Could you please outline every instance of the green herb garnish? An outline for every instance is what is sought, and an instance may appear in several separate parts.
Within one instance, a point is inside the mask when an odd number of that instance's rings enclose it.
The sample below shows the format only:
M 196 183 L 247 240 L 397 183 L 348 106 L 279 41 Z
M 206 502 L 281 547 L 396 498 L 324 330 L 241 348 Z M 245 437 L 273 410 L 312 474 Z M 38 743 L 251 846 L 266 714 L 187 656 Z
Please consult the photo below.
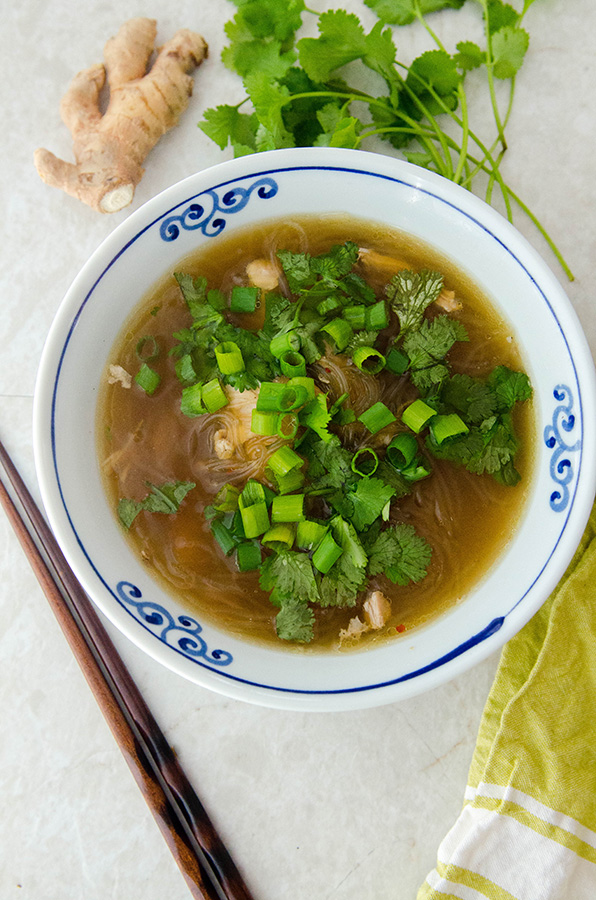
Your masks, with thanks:
M 207 110 L 199 127 L 223 149 L 231 145 L 236 156 L 270 149 L 299 146 L 366 147 L 369 139 L 383 140 L 410 160 L 472 190 L 479 185 L 488 203 L 498 191 L 508 219 L 512 222 L 514 205 L 527 215 L 543 236 L 570 280 L 574 278 L 562 255 L 539 221 L 505 180 L 500 166 L 507 147 L 506 129 L 511 116 L 517 77 L 529 46 L 529 35 L 523 21 L 534 0 L 523 0 L 521 12 L 502 0 L 477 0 L 484 32 L 481 44 L 463 37 L 449 52 L 431 26 L 429 16 L 438 10 L 463 8 L 467 0 L 364 0 L 379 20 L 368 33 L 356 15 L 339 9 L 319 13 L 307 7 L 304 0 L 234 0 L 239 10 L 225 28 L 229 43 L 222 53 L 223 63 L 242 78 L 247 96 L 236 105 L 221 105 Z M 466 88 L 467 75 L 472 71 L 482 72 L 495 127 L 488 136 L 474 129 Z M 425 30 L 434 47 L 407 64 L 399 59 L 393 30 L 412 23 Z M 318 16 L 318 37 L 297 37 L 305 14 Z M 350 63 L 349 77 L 344 69 Z
M 151 489 L 144 499 L 140 501 L 124 498 L 119 501 L 118 508 L 118 515 L 123 527 L 129 529 L 137 515 L 142 511 L 170 514 L 176 513 L 185 497 L 196 485 L 191 482 L 176 482 L 166 483 L 160 486 L 147 482 L 147 486 Z
M 410 525 L 395 524 L 395 502 L 432 474 L 432 457 L 447 460 L 511 486 L 520 479 L 514 463 L 519 444 L 511 415 L 516 404 L 532 396 L 528 376 L 499 365 L 484 379 L 452 372 L 448 354 L 454 345 L 469 338 L 459 319 L 429 309 L 443 289 L 443 276 L 430 270 L 399 272 L 384 289 L 384 298 L 378 298 L 357 272 L 358 246 L 348 241 L 316 256 L 281 250 L 278 255 L 293 296 L 265 295 L 265 322 L 258 332 L 232 325 L 230 298 L 209 289 L 205 278 L 176 275 L 190 315 L 190 326 L 174 334 L 182 412 L 189 416 L 216 414 L 229 402 L 223 385 L 256 391 L 251 420 L 254 434 L 285 439 L 267 458 L 262 482 L 251 478 L 243 485 L 226 484 L 205 511 L 215 542 L 242 572 L 255 570 L 276 609 L 276 632 L 282 640 L 308 642 L 314 638 L 314 607 L 353 607 L 373 577 L 383 574 L 396 584 L 405 585 L 425 577 L 432 552 L 428 544 Z M 356 417 L 348 392 L 331 398 L 316 379 L 318 367 L 308 368 L 324 355 L 342 357 L 357 378 L 401 379 L 409 385 L 406 405 L 375 402 Z M 120 500 L 118 514 L 127 529 L 141 510 L 174 513 L 194 483 L 155 484 L 144 501 Z M 300 374 L 287 379 L 287 354 L 301 358 Z M 385 442 L 374 436 L 383 429 L 391 429 Z M 246 296 L 235 287 L 236 305 Z M 353 330 L 359 308 L 358 320 L 364 327 Z

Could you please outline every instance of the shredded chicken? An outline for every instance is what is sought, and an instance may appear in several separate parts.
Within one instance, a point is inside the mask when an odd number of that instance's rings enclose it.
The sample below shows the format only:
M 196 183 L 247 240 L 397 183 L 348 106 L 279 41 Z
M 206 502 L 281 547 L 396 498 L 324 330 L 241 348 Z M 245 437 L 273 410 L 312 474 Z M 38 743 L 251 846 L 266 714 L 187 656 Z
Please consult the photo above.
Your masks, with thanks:
M 404 260 L 381 253 L 362 246 L 359 250 L 359 261 L 366 271 L 374 271 L 378 273 L 382 273 L 383 277 L 389 279 L 399 271 L 408 268 L 408 264 Z
M 256 435 L 251 431 L 252 415 L 252 410 L 256 406 L 257 394 L 256 390 L 247 390 L 240 392 L 228 386 L 225 388 L 228 404 L 221 412 L 221 426 L 213 435 L 213 449 L 218 459 L 229 459 L 233 457 L 238 449 Z
M 358 616 L 351 619 L 346 629 L 342 629 L 339 635 L 340 643 L 357 640 L 364 634 L 370 631 L 379 630 L 385 625 L 391 614 L 391 606 L 390 602 L 381 591 L 377 590 L 370 593 L 363 605 L 364 622 Z
M 463 305 L 461 300 L 457 299 L 454 291 L 443 288 L 435 302 L 437 306 L 438 306 L 448 313 L 454 312 L 460 310 Z
M 219 459 L 229 459 L 233 456 L 234 450 L 233 444 L 228 437 L 228 433 L 226 429 L 220 429 L 214 434 L 213 441 L 213 448 L 215 453 Z
M 362 622 L 359 617 L 355 617 L 350 620 L 347 628 L 340 631 L 339 635 L 340 643 L 350 639 L 359 638 L 361 635 L 369 630 L 369 626 Z
M 237 431 L 236 438 L 238 443 L 244 443 L 254 434 L 251 430 L 252 414 L 252 410 L 256 407 L 258 392 L 254 390 L 237 391 L 236 389 L 226 386 L 226 392 L 228 403 L 226 409 L 233 413 L 237 422 Z
M 249 279 L 253 285 L 265 291 L 271 291 L 278 287 L 279 281 L 279 271 L 272 261 L 265 259 L 256 259 L 247 264 L 246 271 Z
M 125 388 L 130 390 L 132 382 L 132 377 L 121 365 L 109 365 L 108 383 L 111 384 L 120 383 Z
M 377 590 L 371 593 L 366 600 L 363 606 L 365 623 L 372 629 L 376 630 L 382 628 L 387 621 L 391 613 L 391 606 L 390 602 L 381 591 Z

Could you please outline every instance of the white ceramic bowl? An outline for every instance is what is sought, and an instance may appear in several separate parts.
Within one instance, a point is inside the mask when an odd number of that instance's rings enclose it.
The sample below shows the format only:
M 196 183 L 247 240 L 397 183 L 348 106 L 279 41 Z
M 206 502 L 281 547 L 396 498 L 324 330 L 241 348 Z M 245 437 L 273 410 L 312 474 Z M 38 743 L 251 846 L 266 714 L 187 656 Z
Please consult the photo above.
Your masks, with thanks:
M 61 306 L 47 340 L 39 371 L 34 414 L 36 464 L 44 503 L 52 527 L 74 571 L 95 603 L 123 633 L 157 660 L 196 683 L 232 697 L 274 707 L 308 710 L 349 709 L 383 704 L 432 688 L 483 659 L 518 631 L 545 600 L 562 575 L 579 542 L 594 497 L 596 462 L 596 401 L 594 369 L 588 346 L 571 306 L 559 284 L 531 246 L 497 212 L 466 191 L 422 169 L 382 155 L 335 149 L 290 149 L 244 157 L 204 170 L 163 192 L 134 213 L 105 240 L 75 280 Z M 453 260 L 497 306 L 516 334 L 535 393 L 535 411 L 539 429 L 532 493 L 513 540 L 482 583 L 465 600 L 428 625 L 384 646 L 351 654 L 302 654 L 252 645 L 198 621 L 155 583 L 128 547 L 104 494 L 96 457 L 95 410 L 100 375 L 123 322 L 147 290 L 182 257 L 240 226 L 305 213 L 340 213 L 373 220 L 413 234 Z

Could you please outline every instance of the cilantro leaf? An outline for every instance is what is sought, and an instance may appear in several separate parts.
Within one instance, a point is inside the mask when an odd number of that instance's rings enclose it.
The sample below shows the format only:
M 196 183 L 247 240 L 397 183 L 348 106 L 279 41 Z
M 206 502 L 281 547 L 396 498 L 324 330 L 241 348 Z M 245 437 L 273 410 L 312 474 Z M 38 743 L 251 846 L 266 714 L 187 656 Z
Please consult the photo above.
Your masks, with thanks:
M 320 110 L 316 114 L 322 130 L 314 142 L 315 146 L 321 146 L 342 147 L 350 149 L 357 149 L 359 142 L 359 135 L 362 129 L 362 124 L 359 119 L 352 116 L 345 116 L 340 106 L 335 104 L 328 104 Z
M 530 399 L 532 395 L 532 388 L 528 377 L 525 373 L 514 371 L 505 366 L 498 366 L 490 374 L 488 382 L 495 392 L 497 398 L 499 411 L 510 411 L 516 402 L 522 402 Z
M 451 408 L 458 412 L 467 422 L 477 424 L 490 417 L 498 410 L 498 399 L 495 391 L 489 383 L 465 374 L 455 374 L 445 383 L 440 398 Z
M 498 79 L 509 79 L 514 77 L 520 69 L 529 45 L 529 36 L 527 31 L 519 27 L 506 26 L 495 32 L 492 37 L 493 74 Z
M 248 72 L 244 80 L 246 90 L 251 100 L 260 124 L 256 137 L 258 147 L 259 135 L 263 138 L 264 131 L 270 135 L 274 144 L 273 149 L 295 146 L 293 137 L 287 129 L 282 115 L 282 111 L 290 96 L 288 89 L 272 80 L 268 74 L 260 70 Z
M 478 45 L 470 41 L 464 41 L 458 43 L 456 47 L 457 52 L 454 57 L 457 67 L 463 71 L 469 71 L 479 67 L 486 62 L 486 52 L 481 49 Z
M 379 478 L 373 476 L 360 478 L 354 491 L 350 493 L 349 497 L 353 505 L 353 513 L 350 518 L 357 531 L 363 531 L 379 517 L 386 504 L 391 500 L 395 493 L 394 488 L 387 484 Z
M 305 553 L 288 550 L 282 550 L 266 558 L 260 568 L 260 586 L 267 591 L 276 591 L 277 596 L 284 598 L 295 598 L 304 601 L 315 601 L 319 599 L 319 593 L 312 566 L 309 556 Z
M 486 8 L 487 14 L 487 28 L 490 35 L 494 34 L 502 28 L 516 25 L 519 20 L 519 13 L 509 4 L 502 2 L 502 0 L 487 0 Z
M 160 486 L 147 482 L 150 492 L 143 500 L 137 501 L 127 498 L 122 498 L 119 502 L 117 512 L 122 525 L 128 530 L 137 516 L 142 510 L 168 514 L 176 513 L 185 497 L 196 485 L 192 482 L 171 482 L 165 483 Z
M 411 582 L 420 581 L 426 574 L 431 555 L 431 548 L 423 538 L 417 535 L 413 526 L 405 524 L 398 524 L 389 527 L 380 532 L 366 549 L 369 554 L 368 575 L 373 576 L 383 573 L 387 575 L 392 582 L 404 586 Z
M 328 405 L 327 394 L 320 392 L 314 399 L 304 406 L 299 415 L 300 422 L 317 433 L 323 442 L 331 442 L 332 436 L 328 429 L 332 417 L 328 409 Z
M 351 607 L 355 605 L 359 593 L 365 585 L 367 576 L 364 568 L 357 566 L 351 556 L 344 552 L 326 575 L 320 579 L 320 606 L 325 607 Z
M 287 130 L 291 132 L 294 137 L 296 146 L 314 146 L 323 129 L 317 117 L 317 112 L 329 104 L 329 98 L 325 96 L 319 96 L 317 92 L 324 91 L 324 86 L 312 81 L 301 67 L 293 66 L 279 82 L 281 86 L 286 87 L 292 96 L 292 102 L 285 105 L 282 111 L 283 119 Z
M 329 441 L 318 440 L 310 445 L 304 443 L 301 448 L 307 454 L 309 461 L 309 473 L 311 480 L 316 481 L 317 488 L 341 488 L 346 484 L 353 483 L 356 477 L 351 468 L 351 453 L 343 447 L 340 440 L 336 435 L 332 435 Z
M 285 45 L 292 40 L 295 33 L 300 27 L 302 23 L 302 14 L 305 10 L 304 0 L 284 0 L 283 5 L 277 0 L 234 0 L 239 8 L 234 20 L 226 25 L 226 34 L 233 41 L 238 42 L 251 39 L 274 39 Z
M 418 330 L 407 333 L 403 342 L 403 348 L 409 358 L 412 382 L 423 392 L 429 391 L 433 386 L 441 384 L 448 376 L 449 371 L 443 360 L 455 342 L 469 340 L 465 327 L 458 321 L 446 315 L 440 315 L 430 320 L 423 320 Z
M 437 49 L 425 52 L 415 59 L 410 66 L 406 80 L 406 85 L 417 99 L 405 98 L 404 103 L 406 110 L 411 117 L 419 119 L 423 116 L 420 103 L 433 115 L 439 114 L 445 111 L 445 106 L 453 111 L 459 103 L 457 93 L 461 78 L 456 62 L 446 51 Z
M 257 40 L 234 43 L 222 51 L 222 60 L 227 67 L 235 71 L 244 78 L 250 73 L 257 70 L 265 74 L 273 80 L 282 78 L 296 60 L 296 52 L 283 52 L 281 43 L 277 41 L 264 42 Z
M 200 124 L 200 128 L 209 137 L 223 150 L 230 144 L 242 145 L 250 148 L 254 151 L 256 147 L 255 138 L 258 125 L 258 120 L 256 114 L 241 113 L 237 106 L 232 106 L 223 104 L 205 111 L 203 120 Z
M 505 484 L 516 485 L 521 478 L 515 467 L 514 460 L 519 446 L 510 416 L 506 414 L 502 416 L 492 416 L 478 425 L 472 425 L 467 434 L 451 439 L 438 446 L 428 437 L 426 443 L 429 450 L 435 457 L 463 465 L 471 472 L 478 475 L 489 474 Z
M 325 12 L 320 15 L 318 23 L 319 31 L 319 38 L 302 38 L 298 43 L 300 63 L 311 79 L 315 81 L 326 82 L 334 70 L 362 57 L 366 52 L 366 43 L 365 34 L 359 19 L 355 14 L 339 9 Z
M 366 5 L 373 10 L 382 21 L 387 24 L 406 25 L 415 22 L 417 6 L 423 15 L 432 12 L 447 8 L 458 9 L 464 5 L 465 0 L 365 0 Z
M 312 641 L 314 634 L 314 613 L 311 607 L 298 597 L 284 596 L 281 600 L 281 608 L 275 619 L 276 634 L 282 640 L 306 643 Z
M 394 276 L 386 287 L 385 292 L 394 310 L 398 316 L 400 324 L 400 336 L 404 336 L 408 332 L 419 328 L 427 307 L 436 300 L 440 293 L 443 285 L 443 276 L 439 273 L 424 269 L 419 272 L 415 272 L 411 270 L 402 270 Z

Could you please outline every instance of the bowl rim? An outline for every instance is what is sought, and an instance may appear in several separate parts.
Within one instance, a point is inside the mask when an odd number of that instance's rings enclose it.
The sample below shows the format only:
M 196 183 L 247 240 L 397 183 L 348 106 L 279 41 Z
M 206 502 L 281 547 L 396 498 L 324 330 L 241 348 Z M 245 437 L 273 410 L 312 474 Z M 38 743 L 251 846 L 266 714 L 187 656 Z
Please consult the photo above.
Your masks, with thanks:
M 491 230 L 507 252 L 512 255 L 511 242 L 526 262 L 518 260 L 540 291 L 553 314 L 569 349 L 577 380 L 584 392 L 584 407 L 596 407 L 596 378 L 591 354 L 574 309 L 550 269 L 526 239 L 494 209 L 475 196 L 438 175 L 398 159 L 364 151 L 323 148 L 291 148 L 221 162 L 165 189 L 130 215 L 106 237 L 79 272 L 61 303 L 47 338 L 38 371 L 34 399 L 34 457 L 43 500 L 52 527 L 72 566 L 71 538 L 54 512 L 49 482 L 59 477 L 55 462 L 48 468 L 46 415 L 49 395 L 50 374 L 56 371 L 56 353 L 61 361 L 80 314 L 102 276 L 127 248 L 148 229 L 207 189 L 224 186 L 241 178 L 270 175 L 282 171 L 313 168 L 345 169 L 395 180 L 403 179 L 467 215 L 481 228 Z M 263 705 L 289 709 L 356 709 L 395 701 L 431 688 L 460 674 L 500 647 L 529 620 L 559 581 L 580 539 L 591 509 L 596 486 L 596 464 L 583 453 L 580 472 L 561 534 L 553 553 L 558 550 L 558 564 L 549 566 L 548 577 L 542 577 L 551 560 L 547 560 L 538 578 L 543 578 L 544 594 L 540 602 L 524 603 L 527 593 L 520 597 L 497 628 L 491 622 L 484 633 L 473 635 L 425 669 L 417 670 L 390 683 L 331 691 L 290 691 L 270 685 L 251 684 L 228 673 L 203 670 L 195 682 L 229 696 Z M 93 601 L 123 633 L 152 657 L 189 679 L 188 666 L 180 665 L 173 648 L 146 641 L 136 619 L 129 617 L 124 623 L 105 600 L 91 591 Z M 596 447 L 596 427 L 589 416 L 581 415 L 589 447 Z M 57 376 L 51 398 L 52 430 Z M 79 292 L 91 285 L 82 304 Z M 93 585 L 78 574 L 88 592 Z M 564 554 L 558 544 L 564 541 L 567 545 Z M 565 330 L 560 323 L 560 317 L 565 318 Z M 52 436 L 52 458 L 56 454 Z

